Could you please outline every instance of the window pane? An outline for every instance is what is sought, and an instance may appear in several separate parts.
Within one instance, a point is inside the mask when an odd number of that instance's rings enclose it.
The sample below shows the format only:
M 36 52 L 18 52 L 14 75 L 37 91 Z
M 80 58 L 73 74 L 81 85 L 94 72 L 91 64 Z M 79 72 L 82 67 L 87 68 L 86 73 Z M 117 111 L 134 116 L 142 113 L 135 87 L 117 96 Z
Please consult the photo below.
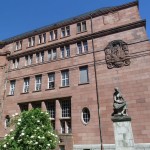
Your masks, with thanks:
M 66 28 L 66 36 L 69 36 L 70 34 L 70 27 L 68 25 Z
M 85 41 L 83 42 L 84 52 L 87 52 L 88 50 L 88 45 L 87 41 Z
M 55 116 L 55 101 L 48 101 L 50 102 L 46 102 L 47 111 L 49 112 L 50 116 L 50 118 L 53 118 L 54 120 Z
M 77 31 L 78 33 L 81 32 L 81 23 L 78 23 L 77 26 Z
M 62 47 L 61 50 L 61 58 L 64 58 L 65 56 L 64 47 Z
M 87 124 L 90 120 L 90 112 L 88 108 L 83 108 L 82 112 L 83 122 Z
M 79 54 L 83 53 L 82 52 L 82 44 L 81 43 L 77 43 L 78 53 Z
M 88 30 L 86 28 L 86 22 L 83 22 L 82 25 L 82 30 L 84 31 Z
M 62 117 L 71 117 L 71 101 L 69 100 L 64 100 L 62 101 L 61 101 L 62 115 Z
M 70 55 L 70 47 L 68 46 L 66 46 L 66 57 L 69 57 Z
M 53 35 L 53 31 L 51 31 L 50 34 L 50 40 L 53 40 L 54 39 Z
M 88 68 L 86 67 L 81 67 L 80 70 L 80 83 L 87 83 L 88 81 Z

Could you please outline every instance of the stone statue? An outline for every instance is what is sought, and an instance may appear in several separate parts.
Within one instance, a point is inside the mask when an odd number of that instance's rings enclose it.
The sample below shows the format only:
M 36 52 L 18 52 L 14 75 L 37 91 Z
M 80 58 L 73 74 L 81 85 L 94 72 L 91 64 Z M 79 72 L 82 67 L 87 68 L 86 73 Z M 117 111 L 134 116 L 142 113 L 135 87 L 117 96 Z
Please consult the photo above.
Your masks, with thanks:
M 114 113 L 113 111 L 112 116 L 116 115 L 121 116 L 128 116 L 126 110 L 127 110 L 127 106 L 126 102 L 122 96 L 120 92 L 118 86 L 117 88 L 116 86 L 115 91 L 113 95 L 114 103 L 113 105 L 114 109 Z

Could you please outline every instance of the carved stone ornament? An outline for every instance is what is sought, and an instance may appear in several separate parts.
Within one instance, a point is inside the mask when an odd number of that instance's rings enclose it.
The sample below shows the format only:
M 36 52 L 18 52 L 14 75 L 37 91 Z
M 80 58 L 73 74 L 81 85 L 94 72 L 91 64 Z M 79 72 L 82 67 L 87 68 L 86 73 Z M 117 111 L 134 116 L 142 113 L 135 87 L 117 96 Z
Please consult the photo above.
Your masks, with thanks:
M 107 47 L 106 47 L 104 51 L 105 51 L 105 57 L 107 65 L 108 68 L 110 69 L 115 68 L 119 68 L 121 67 L 130 65 L 130 59 L 127 43 L 123 42 L 125 41 L 120 40 L 116 40 L 111 42 L 110 42 Z

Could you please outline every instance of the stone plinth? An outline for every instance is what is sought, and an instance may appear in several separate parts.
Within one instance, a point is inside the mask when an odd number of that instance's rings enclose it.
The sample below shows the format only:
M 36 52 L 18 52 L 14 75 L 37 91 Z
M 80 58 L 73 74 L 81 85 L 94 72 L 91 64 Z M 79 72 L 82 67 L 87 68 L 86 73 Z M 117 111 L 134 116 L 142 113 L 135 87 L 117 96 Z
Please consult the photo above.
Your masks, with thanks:
M 127 116 L 113 116 L 112 118 L 114 129 L 115 140 L 116 150 L 135 150 L 134 141 L 132 130 L 131 123 L 131 118 Z

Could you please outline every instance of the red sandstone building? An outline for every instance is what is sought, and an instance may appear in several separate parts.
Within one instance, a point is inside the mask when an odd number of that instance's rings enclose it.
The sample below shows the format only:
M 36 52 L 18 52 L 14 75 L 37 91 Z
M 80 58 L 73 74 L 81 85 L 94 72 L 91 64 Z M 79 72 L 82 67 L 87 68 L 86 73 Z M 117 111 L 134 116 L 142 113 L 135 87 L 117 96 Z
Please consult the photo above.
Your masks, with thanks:
M 113 111 L 113 97 L 114 87 L 118 86 L 121 90 L 128 104 L 128 113 L 132 120 L 132 125 L 134 140 L 137 148 L 142 149 L 146 148 L 150 149 L 150 78 L 150 44 L 145 29 L 146 22 L 140 18 L 138 7 L 138 1 L 136 1 L 119 6 L 100 9 L 66 20 L 29 32 L 7 39 L 0 43 L 0 108 L 1 118 L 0 135 L 2 138 L 9 129 L 5 128 L 5 119 L 6 115 L 10 115 L 34 108 L 40 108 L 49 112 L 54 129 L 59 133 L 61 142 L 59 146 L 59 150 L 99 150 L 102 144 L 104 148 L 110 150 L 115 149 L 114 131 L 111 119 L 111 115 Z M 111 49 L 116 50 L 121 53 L 112 53 Z

